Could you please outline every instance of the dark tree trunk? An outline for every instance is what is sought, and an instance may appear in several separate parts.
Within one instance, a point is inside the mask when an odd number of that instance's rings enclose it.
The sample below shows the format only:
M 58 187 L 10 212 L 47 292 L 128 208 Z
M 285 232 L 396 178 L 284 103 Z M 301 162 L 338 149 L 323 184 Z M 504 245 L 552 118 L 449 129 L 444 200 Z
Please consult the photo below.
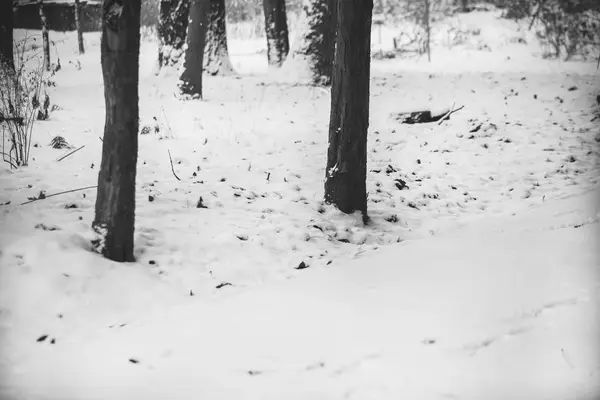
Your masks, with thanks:
M 208 24 L 208 10 L 210 6 L 209 0 L 191 0 L 189 15 L 190 22 L 187 27 L 186 41 L 187 47 L 184 57 L 182 73 L 180 77 L 179 87 L 182 94 L 198 98 L 202 98 L 202 82 L 203 68 L 204 50 Z
M 204 70 L 211 75 L 229 75 L 234 72 L 228 54 L 226 27 L 226 17 L 225 0 L 208 0 L 210 4 L 208 19 L 209 25 L 206 33 L 204 63 Z
M 160 4 L 158 28 L 159 46 L 159 51 L 158 55 L 159 67 L 170 66 L 176 65 L 180 60 L 183 53 L 183 48 L 186 41 L 186 34 L 188 25 L 190 6 L 190 0 L 161 0 Z
M 42 34 L 43 44 L 44 67 L 48 72 L 50 69 L 50 50 L 49 37 L 47 25 L 47 20 L 44 9 L 43 0 L 38 0 L 40 21 L 41 21 Z
M 103 74 L 106 112 L 101 164 L 98 179 L 98 188 L 93 226 L 95 231 L 100 234 L 100 239 L 96 244 L 96 249 L 109 259 L 120 262 L 134 261 L 135 188 L 138 145 L 139 114 L 138 101 L 140 22 L 141 0 L 103 0 L 103 11 L 101 47 L 101 61 Z
M 336 27 L 335 8 L 335 4 L 338 0 L 304 0 L 301 22 L 302 26 L 299 30 L 302 34 L 294 46 L 291 63 L 293 69 L 300 70 L 306 70 L 305 73 L 312 84 L 321 85 L 331 85 L 333 60 L 334 56 Z
M 336 40 L 336 50 L 334 63 L 331 96 L 331 109 L 329 131 L 329 143 L 325 187 L 325 202 L 336 205 L 343 213 L 350 213 L 361 210 L 365 222 L 367 217 L 366 173 L 367 161 L 367 132 L 369 120 L 370 41 L 373 0 L 349 1 L 338 1 L 337 12 L 338 33 Z
M 79 0 L 75 0 L 74 5 L 74 12 L 75 20 L 77 35 L 79 54 L 84 54 L 85 52 L 83 38 L 81 25 L 80 20 L 80 13 L 81 9 L 80 6 L 80 2 Z
M 287 21 L 285 0 L 263 0 L 263 6 L 265 18 L 265 27 L 267 42 L 267 51 L 268 61 L 270 66 L 280 67 L 287 56 L 289 51 L 289 42 Z
M 468 0 L 461 0 L 461 6 L 462 12 L 467 12 L 468 10 Z
M 15 68 L 14 64 L 13 45 L 13 8 L 12 1 L 0 1 L 0 62 L 4 63 L 14 70 Z

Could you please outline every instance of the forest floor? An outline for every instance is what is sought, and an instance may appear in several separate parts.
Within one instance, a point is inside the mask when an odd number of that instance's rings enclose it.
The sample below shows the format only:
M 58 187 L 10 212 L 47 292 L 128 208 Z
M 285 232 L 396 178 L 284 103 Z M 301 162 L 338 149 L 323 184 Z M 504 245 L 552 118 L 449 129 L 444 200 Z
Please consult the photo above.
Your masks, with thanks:
M 135 264 L 114 264 L 91 252 L 95 189 L 48 197 L 54 193 L 96 185 L 102 144 L 104 105 L 98 34 L 86 34 L 87 53 L 79 57 L 74 35 L 52 32 L 53 56 L 59 55 L 62 68 L 50 78 L 56 85 L 47 90 L 57 110 L 34 127 L 30 166 L 15 171 L 0 165 L 0 399 L 398 399 L 597 399 L 600 395 L 600 361 L 597 357 L 600 332 L 599 175 L 600 165 L 599 80 L 595 62 L 545 60 L 528 34 L 486 12 L 462 20 L 482 30 L 471 42 L 435 50 L 431 64 L 422 59 L 373 60 L 368 157 L 369 225 L 356 215 L 345 215 L 322 203 L 330 101 L 329 90 L 299 84 L 280 73 L 267 73 L 263 41 L 231 39 L 229 51 L 238 76 L 205 78 L 205 100 L 184 102 L 176 98 L 176 73 L 155 74 L 156 42 L 145 38 L 140 55 L 140 124 L 151 129 L 139 138 Z M 395 116 L 404 111 L 447 108 L 465 106 L 444 123 L 402 125 Z M 59 134 L 74 148 L 86 147 L 59 162 L 70 149 L 54 150 L 48 143 Z M 43 191 L 48 198 L 21 205 Z

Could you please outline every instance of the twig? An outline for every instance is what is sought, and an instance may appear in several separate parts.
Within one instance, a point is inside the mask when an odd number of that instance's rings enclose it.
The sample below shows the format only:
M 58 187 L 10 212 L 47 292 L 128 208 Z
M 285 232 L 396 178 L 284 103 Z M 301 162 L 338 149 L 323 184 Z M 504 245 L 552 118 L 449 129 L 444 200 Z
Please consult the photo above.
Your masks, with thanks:
M 85 147 L 85 145 L 82 145 L 82 146 L 70 152 L 57 160 L 57 162 L 59 162 L 71 155 Z
M 176 174 L 174 169 L 173 162 L 171 157 L 170 150 L 168 150 L 169 157 L 172 171 L 173 174 L 178 181 L 182 181 L 181 180 Z
M 441 124 L 444 120 L 448 118 L 454 113 L 455 113 L 464 108 L 464 106 L 462 106 L 456 109 L 454 109 L 454 105 L 453 103 L 452 109 L 445 114 L 438 122 L 438 125 L 442 125 Z
M 11 166 L 11 168 L 17 169 L 17 168 L 12 162 L 12 156 L 3 152 L 2 153 L 3 157 L 3 161 L 7 163 Z M 7 156 L 10 158 L 6 159 L 6 157 Z
M 100 136 L 98 137 L 101 141 L 102 143 L 103 141 L 103 140 Z
M 165 111 L 163 106 L 161 106 L 161 110 L 164 116 L 166 124 L 170 134 L 171 139 L 175 138 L 174 137 L 172 130 L 168 121 L 168 119 Z
M 23 205 L 31 203 L 40 200 L 47 199 L 47 198 L 55 196 L 69 193 L 79 191 L 95 188 L 97 188 L 97 186 L 89 186 L 87 187 L 79 188 L 65 191 L 52 194 L 46 196 L 42 198 L 37 198 L 24 202 L 19 205 Z
M 446 119 L 451 113 L 455 106 L 455 103 L 453 103 L 451 107 L 438 121 L 438 125 L 440 125 L 442 121 Z

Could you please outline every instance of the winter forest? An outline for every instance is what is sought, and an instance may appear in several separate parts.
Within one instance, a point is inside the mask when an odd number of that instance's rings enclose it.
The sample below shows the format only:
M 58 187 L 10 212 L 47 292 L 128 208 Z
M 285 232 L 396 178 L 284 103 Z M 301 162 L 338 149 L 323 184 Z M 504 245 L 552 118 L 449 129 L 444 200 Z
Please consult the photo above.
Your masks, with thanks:
M 0 0 L 0 129 L 2 136 L 0 174 L 0 400 L 241 400 L 598 400 L 600 391 L 600 1 L 589 0 Z

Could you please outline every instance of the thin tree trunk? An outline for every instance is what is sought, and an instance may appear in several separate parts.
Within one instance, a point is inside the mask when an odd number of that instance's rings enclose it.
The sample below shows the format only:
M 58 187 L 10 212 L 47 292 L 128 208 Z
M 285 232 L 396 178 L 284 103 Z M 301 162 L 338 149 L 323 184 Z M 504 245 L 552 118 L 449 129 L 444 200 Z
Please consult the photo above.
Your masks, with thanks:
M 39 12 L 40 19 L 42 32 L 43 46 L 44 64 L 44 68 L 48 71 L 50 71 L 50 50 L 49 37 L 47 23 L 47 19 L 44 10 L 43 0 L 38 0 Z
M 331 94 L 331 109 L 329 131 L 329 143 L 325 185 L 325 202 L 336 205 L 343 213 L 351 213 L 355 211 L 361 211 L 366 222 L 367 216 L 366 172 L 367 165 L 367 132 L 369 120 L 370 39 L 372 18 L 373 0 L 349 1 L 337 1 L 337 20 L 338 28 Z
M 103 0 L 103 11 L 101 47 L 101 61 L 103 74 L 106 112 L 101 164 L 98 179 L 98 187 L 93 228 L 100 236 L 95 249 L 109 259 L 120 262 L 134 261 L 135 190 L 138 144 L 139 113 L 138 102 L 140 27 L 141 0 Z
M 461 0 L 461 6 L 462 12 L 467 12 L 468 10 L 468 0 Z
M 297 30 L 301 34 L 296 39 L 292 51 L 292 56 L 288 58 L 284 67 L 292 74 L 298 74 L 298 79 L 305 80 L 312 84 L 325 86 L 331 84 L 333 60 L 334 56 L 336 23 L 334 4 L 339 0 L 304 0 L 303 8 L 300 22 L 300 26 Z
M 82 30 L 80 20 L 80 15 L 81 9 L 80 4 L 80 0 L 75 0 L 74 5 L 74 12 L 75 20 L 77 35 L 79 54 L 84 54 L 85 52 L 83 38 Z
M 186 49 L 183 64 L 182 73 L 180 77 L 179 87 L 182 94 L 191 96 L 197 98 L 202 98 L 202 81 L 203 69 L 204 49 L 208 26 L 208 10 L 210 6 L 209 0 L 190 0 L 189 21 L 187 28 L 186 41 Z
M 265 29 L 267 41 L 267 50 L 268 62 L 270 66 L 280 67 L 287 56 L 289 52 L 289 43 L 287 19 L 286 11 L 285 0 L 263 0 L 263 6 L 265 18 Z
M 0 1 L 0 62 L 2 62 L 14 71 L 15 68 L 13 50 L 13 8 L 12 1 Z
M 426 49 L 428 60 L 428 62 L 431 62 L 431 31 L 430 8 L 430 0 L 424 0 L 424 25 L 426 32 Z
M 204 63 L 204 70 L 211 75 L 230 75 L 234 73 L 229 57 L 227 44 L 226 23 L 226 17 L 225 0 L 207 0 L 211 3 L 208 16 L 209 26 L 206 33 Z
M 188 25 L 190 6 L 190 0 L 161 0 L 160 3 L 158 28 L 159 46 L 158 57 L 159 67 L 170 66 L 177 65 L 182 58 Z

